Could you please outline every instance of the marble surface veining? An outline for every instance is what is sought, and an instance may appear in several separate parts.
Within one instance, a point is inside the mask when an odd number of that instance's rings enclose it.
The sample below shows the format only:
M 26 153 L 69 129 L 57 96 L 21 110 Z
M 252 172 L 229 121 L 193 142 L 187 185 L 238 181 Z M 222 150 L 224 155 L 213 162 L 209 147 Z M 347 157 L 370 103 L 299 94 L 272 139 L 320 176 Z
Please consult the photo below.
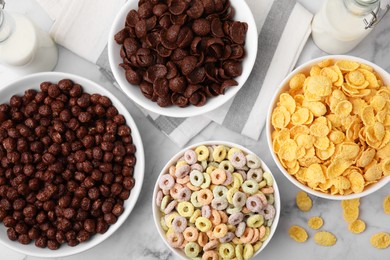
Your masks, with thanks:
M 360 218 L 366 222 L 368 228 L 362 234 L 356 235 L 349 232 L 347 226 L 342 217 L 341 207 L 339 202 L 312 197 L 314 205 L 311 211 L 307 213 L 300 212 L 295 205 L 295 195 L 298 189 L 285 178 L 277 169 L 267 148 L 265 131 L 257 142 L 212 123 L 195 138 L 190 143 L 208 140 L 224 140 L 238 143 L 250 149 L 259 155 L 268 165 L 276 177 L 281 192 L 282 204 L 282 210 L 279 225 L 271 242 L 263 252 L 255 258 L 268 260 L 289 259 L 309 260 L 314 259 L 375 260 L 390 259 L 390 248 L 383 250 L 379 250 L 372 247 L 369 242 L 371 235 L 380 231 L 390 232 L 390 216 L 384 214 L 382 207 L 383 198 L 390 194 L 390 183 L 379 191 L 362 199 L 360 209 Z M 136 206 L 124 225 L 108 239 L 91 250 L 74 256 L 63 258 L 65 260 L 74 260 L 81 259 L 85 260 L 106 259 L 114 260 L 127 259 L 176 259 L 161 240 L 154 226 L 151 207 L 153 186 L 160 171 L 167 161 L 180 149 L 148 121 L 135 106 L 130 112 L 135 120 L 141 133 L 145 150 L 146 164 L 145 178 L 142 191 Z M 350 54 L 370 60 L 390 72 L 390 15 L 388 15 L 376 29 L 354 50 Z M 81 75 L 97 82 L 104 86 L 110 84 L 99 72 L 96 66 L 76 56 L 67 50 L 60 48 L 59 63 L 55 70 Z M 43 28 L 47 30 L 51 27 L 49 19 L 34 0 L 9 0 L 7 4 L 9 9 L 27 14 Z M 337 242 L 335 246 L 329 248 L 316 245 L 313 240 L 314 231 L 308 228 L 306 222 L 312 216 L 321 216 L 325 223 L 322 229 L 333 232 L 337 238 Z M 289 227 L 294 224 L 301 225 L 308 231 L 309 237 L 307 243 L 299 244 L 291 240 L 287 233 Z M 308 60 L 325 54 L 316 47 L 310 38 L 298 60 L 298 65 Z M 22 255 L 0 245 L 0 260 L 34 260 L 39 258 Z M 322 1 L 298 0 L 309 10 L 314 13 L 320 8 Z M 0 73 L 0 83 L 3 77 Z

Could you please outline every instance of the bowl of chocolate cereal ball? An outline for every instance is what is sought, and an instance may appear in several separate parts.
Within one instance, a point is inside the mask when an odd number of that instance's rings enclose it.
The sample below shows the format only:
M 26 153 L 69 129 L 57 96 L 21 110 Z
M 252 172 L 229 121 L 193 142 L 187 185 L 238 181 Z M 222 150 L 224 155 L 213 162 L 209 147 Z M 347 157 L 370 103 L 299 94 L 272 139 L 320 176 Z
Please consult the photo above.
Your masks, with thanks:
M 376 64 L 360 58 L 346 55 L 331 55 L 311 60 L 301 65 L 288 75 L 278 88 L 269 108 L 266 126 L 268 145 L 274 160 L 280 170 L 294 185 L 311 194 L 323 198 L 335 200 L 345 200 L 359 198 L 370 194 L 380 189 L 390 182 L 390 112 L 389 108 L 390 88 L 390 74 Z
M 236 0 L 130 0 L 122 9 L 117 16 L 111 29 L 108 42 L 108 51 L 111 70 L 122 91 L 140 106 L 154 113 L 172 117 L 186 117 L 200 115 L 213 110 L 219 107 L 235 96 L 250 75 L 256 59 L 258 39 L 255 21 L 250 9 L 244 1 Z
M 192 145 L 177 153 L 163 168 L 156 182 L 153 195 L 153 214 L 156 227 L 162 239 L 175 255 L 183 259 L 249 259 L 260 253 L 270 241 L 277 227 L 280 214 L 280 198 L 277 184 L 267 165 L 255 154 L 246 148 L 236 144 L 222 141 L 210 141 Z
M 34 257 L 64 257 L 85 251 L 99 244 L 115 232 L 123 223 L 134 207 L 141 189 L 144 175 L 144 156 L 141 138 L 133 119 L 123 104 L 127 100 L 120 96 L 120 90 L 110 90 L 82 77 L 70 74 L 54 72 L 48 72 L 26 76 L 0 89 L 0 243 L 18 252 Z

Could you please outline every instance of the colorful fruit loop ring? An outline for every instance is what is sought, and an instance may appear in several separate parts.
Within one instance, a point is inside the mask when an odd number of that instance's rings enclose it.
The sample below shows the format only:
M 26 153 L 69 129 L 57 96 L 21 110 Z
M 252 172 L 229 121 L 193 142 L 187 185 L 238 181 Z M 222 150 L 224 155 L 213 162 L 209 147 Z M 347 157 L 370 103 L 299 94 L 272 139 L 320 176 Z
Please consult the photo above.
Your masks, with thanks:
M 263 242 L 267 240 L 270 233 L 270 229 L 276 214 L 274 203 L 274 181 L 272 175 L 261 168 L 261 161 L 255 154 L 246 154 L 238 148 L 221 145 L 206 146 L 202 145 L 186 151 L 181 158 L 172 165 L 167 172 L 160 176 L 156 202 L 161 214 L 161 227 L 164 231 L 166 239 L 171 246 L 180 250 L 189 258 L 206 259 L 218 259 L 224 258 L 250 259 L 261 247 Z M 162 192 L 170 194 L 161 199 Z M 171 187 L 167 192 L 166 187 Z

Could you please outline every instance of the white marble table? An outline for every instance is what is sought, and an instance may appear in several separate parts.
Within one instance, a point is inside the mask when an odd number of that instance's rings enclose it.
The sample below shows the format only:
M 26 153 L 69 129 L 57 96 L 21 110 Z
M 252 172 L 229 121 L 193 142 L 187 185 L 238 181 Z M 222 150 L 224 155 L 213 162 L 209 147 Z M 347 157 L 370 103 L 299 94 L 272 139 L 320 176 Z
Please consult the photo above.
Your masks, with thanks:
M 255 141 L 225 129 L 215 124 L 211 124 L 194 139 L 190 143 L 208 140 L 223 140 L 235 142 L 245 146 L 257 153 L 268 164 L 275 175 L 281 191 L 282 205 L 282 213 L 278 228 L 270 244 L 256 259 L 276 260 L 281 259 L 298 259 L 302 260 L 321 259 L 369 260 L 374 259 L 390 259 L 390 248 L 383 250 L 374 249 L 369 242 L 371 235 L 380 231 L 390 232 L 390 216 L 383 213 L 382 206 L 383 198 L 390 194 L 390 184 L 376 193 L 361 200 L 361 218 L 367 222 L 367 230 L 358 236 L 348 232 L 347 225 L 342 218 L 340 203 L 313 197 L 314 207 L 309 213 L 302 213 L 295 207 L 295 195 L 298 189 L 285 178 L 277 169 L 267 148 L 265 134 L 262 135 L 259 141 Z M 81 254 L 65 258 L 69 260 L 81 259 L 85 260 L 106 259 L 114 260 L 127 259 L 175 259 L 156 232 L 151 216 L 152 189 L 158 174 L 168 159 L 179 150 L 167 137 L 156 129 L 142 114 L 135 106 L 131 113 L 135 120 L 142 135 L 147 161 L 143 189 L 137 204 L 132 213 L 124 224 L 117 232 L 104 242 L 92 249 Z M 386 19 L 354 50 L 350 54 L 367 59 L 390 71 L 390 14 Z M 308 218 L 317 215 L 323 217 L 325 221 L 323 229 L 331 231 L 336 235 L 338 240 L 336 245 L 330 248 L 320 247 L 315 244 L 312 237 L 315 233 L 307 227 L 310 238 L 306 243 L 299 244 L 291 240 L 287 233 L 289 227 L 294 224 L 305 226 Z M 110 84 L 99 72 L 96 66 L 78 57 L 61 47 L 59 61 L 56 70 L 81 75 L 106 86 Z M 8 0 L 8 9 L 24 13 L 28 15 L 47 31 L 50 27 L 50 20 L 34 0 Z M 308 60 L 325 54 L 314 45 L 310 38 L 298 62 L 300 64 Z M 37 258 L 25 256 L 0 245 L 0 260 L 20 260 L 25 259 L 32 260 Z M 297 0 L 313 13 L 319 9 L 323 1 Z M 4 79 L 0 73 L 0 86 L 4 84 Z

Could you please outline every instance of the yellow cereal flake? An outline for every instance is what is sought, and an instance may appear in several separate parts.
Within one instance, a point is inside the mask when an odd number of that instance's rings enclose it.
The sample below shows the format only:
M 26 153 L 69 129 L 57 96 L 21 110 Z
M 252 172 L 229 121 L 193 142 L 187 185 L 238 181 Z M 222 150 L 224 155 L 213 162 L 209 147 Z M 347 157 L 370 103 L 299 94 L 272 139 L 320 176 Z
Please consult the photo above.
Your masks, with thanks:
M 323 225 L 323 223 L 324 223 L 322 218 L 320 217 L 311 217 L 308 221 L 308 226 L 313 229 L 316 230 L 320 229 Z
M 303 228 L 299 226 L 295 225 L 290 227 L 288 232 L 291 238 L 293 239 L 297 242 L 302 243 L 306 241 L 308 237 L 308 235 L 304 228 Z
M 303 87 L 304 82 L 306 78 L 305 74 L 301 73 L 297 73 L 299 74 L 294 75 L 289 82 L 289 85 L 291 89 L 299 89 Z
M 311 199 L 306 192 L 302 191 L 299 191 L 297 194 L 296 199 L 296 203 L 298 207 L 300 210 L 305 212 L 309 211 L 312 207 L 312 201 Z
M 383 207 L 384 211 L 386 214 L 390 214 L 390 195 L 386 197 L 383 202 Z
M 317 232 L 314 236 L 314 240 L 316 244 L 323 246 L 332 246 L 335 244 L 336 244 L 337 239 L 334 234 L 331 233 L 326 231 L 319 231 L 321 232 Z
M 358 219 L 359 215 L 359 208 L 345 208 L 343 211 L 343 217 L 344 219 L 347 223 L 351 223 Z
M 380 249 L 384 249 L 390 246 L 390 235 L 387 233 L 383 232 L 379 232 L 371 236 L 370 241 L 371 245 L 376 248 Z
M 336 62 L 336 66 L 338 66 L 342 72 L 348 72 L 353 71 L 359 68 L 360 64 L 356 62 L 347 60 L 341 60 Z
M 366 226 L 365 222 L 359 219 L 356 220 L 350 223 L 348 227 L 349 231 L 355 234 L 357 234 L 361 233 L 365 230 Z

